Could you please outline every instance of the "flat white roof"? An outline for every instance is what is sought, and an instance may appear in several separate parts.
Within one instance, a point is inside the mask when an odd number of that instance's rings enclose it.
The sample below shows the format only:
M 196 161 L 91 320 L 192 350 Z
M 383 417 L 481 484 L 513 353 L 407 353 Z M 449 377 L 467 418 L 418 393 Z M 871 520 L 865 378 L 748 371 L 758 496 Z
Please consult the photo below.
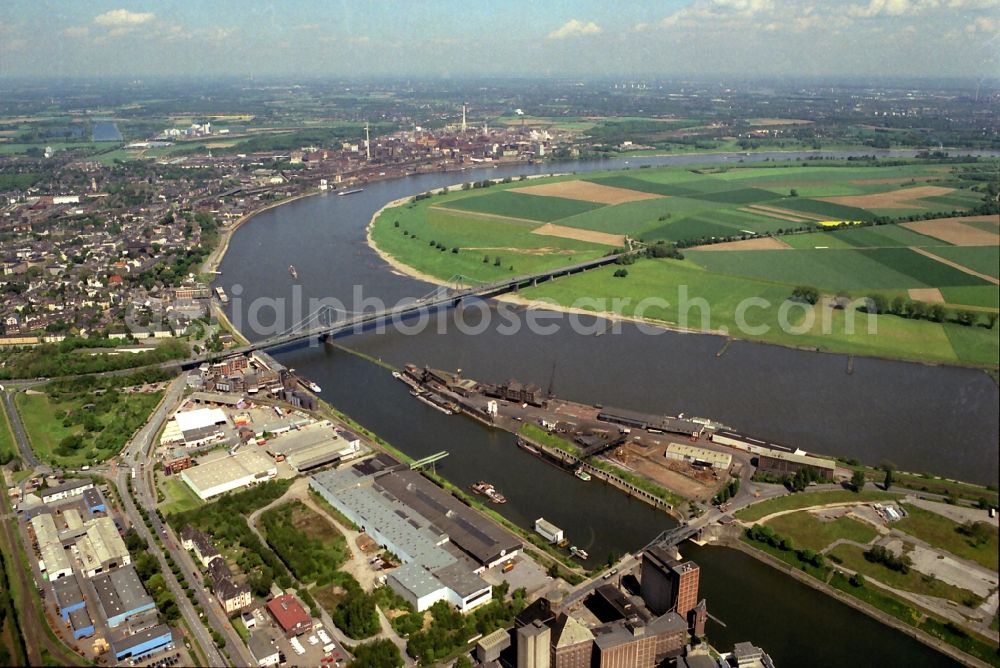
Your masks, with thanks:
M 194 410 L 181 412 L 176 413 L 174 417 L 177 425 L 184 432 L 202 428 L 218 424 L 225 424 L 227 420 L 225 413 L 220 408 L 203 408 Z
M 270 457 L 250 445 L 233 455 L 221 457 L 184 470 L 181 475 L 195 490 L 203 493 L 207 490 L 247 477 L 256 477 L 265 478 L 269 473 L 276 472 L 276 465 Z

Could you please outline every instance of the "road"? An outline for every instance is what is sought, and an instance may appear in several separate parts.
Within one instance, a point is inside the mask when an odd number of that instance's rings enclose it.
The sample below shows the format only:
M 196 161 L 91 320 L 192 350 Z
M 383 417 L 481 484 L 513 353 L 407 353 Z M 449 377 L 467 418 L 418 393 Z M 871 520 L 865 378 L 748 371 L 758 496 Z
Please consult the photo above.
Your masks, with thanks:
M 175 598 L 184 620 L 200 646 L 210 666 L 230 665 L 217 649 L 214 642 L 179 583 L 168 566 L 163 552 L 158 546 L 153 535 L 148 529 L 128 492 L 128 481 L 134 466 L 138 471 L 144 463 L 151 460 L 150 449 L 157 433 L 182 396 L 186 383 L 182 375 L 170 384 L 161 402 L 145 425 L 138 431 L 122 453 L 121 462 L 113 479 L 123 501 L 124 509 L 138 532 L 148 541 L 150 553 L 157 558 L 167 584 Z M 133 480 L 136 498 L 149 515 L 153 528 L 168 545 L 173 545 L 174 560 L 181 568 L 182 573 L 194 591 L 212 627 L 226 638 L 226 648 L 236 665 L 250 665 L 245 647 L 225 618 L 219 619 L 219 615 L 199 584 L 201 580 L 179 556 L 179 541 L 167 535 L 167 531 L 155 513 L 156 503 L 155 490 L 151 489 L 148 478 L 153 473 L 151 464 L 145 475 L 139 475 Z
M 14 434 L 24 463 L 34 469 L 40 467 L 41 463 L 34 454 L 30 447 L 30 443 L 16 408 L 12 393 L 4 391 L 3 396 L 4 407 L 7 414 L 9 423 Z

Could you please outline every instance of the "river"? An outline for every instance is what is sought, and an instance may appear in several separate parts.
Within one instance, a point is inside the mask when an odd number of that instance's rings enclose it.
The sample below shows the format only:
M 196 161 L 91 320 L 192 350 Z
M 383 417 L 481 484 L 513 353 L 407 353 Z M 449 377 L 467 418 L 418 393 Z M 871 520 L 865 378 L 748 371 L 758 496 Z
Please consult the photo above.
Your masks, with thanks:
M 393 331 L 343 338 L 340 343 L 400 367 L 406 361 L 449 369 L 462 368 L 465 376 L 493 382 L 513 377 L 545 387 L 553 380 L 556 393 L 565 398 L 659 412 L 696 414 L 720 420 L 747 432 L 818 452 L 858 458 L 873 464 L 887 457 L 906 470 L 928 470 L 983 483 L 997 480 L 998 386 L 982 371 L 859 358 L 848 375 L 846 356 L 814 353 L 761 344 L 734 342 L 722 357 L 715 357 L 724 340 L 712 335 L 666 332 L 652 337 L 625 323 L 620 332 L 585 336 L 561 328 L 558 335 L 542 336 L 525 330 L 508 337 L 493 330 L 467 336 L 450 327 L 447 334 L 404 335 Z M 596 482 L 584 483 L 520 451 L 510 436 L 460 416 L 446 416 L 415 400 L 385 369 L 351 354 L 326 347 L 301 345 L 274 353 L 281 362 L 304 373 L 323 387 L 322 397 L 415 458 L 446 449 L 450 455 L 437 466 L 440 473 L 462 488 L 481 478 L 494 482 L 510 501 L 497 510 L 524 527 L 541 515 L 564 529 L 571 541 L 590 552 L 592 564 L 640 547 L 673 522 L 669 518 Z M 356 286 L 388 303 L 429 293 L 430 285 L 395 273 L 366 245 L 364 230 L 373 213 L 388 201 L 458 182 L 509 175 L 619 168 L 627 161 L 527 165 L 418 176 L 368 184 L 361 193 L 341 198 L 330 194 L 302 199 L 257 215 L 232 236 L 218 282 L 232 297 L 226 313 L 250 339 L 262 339 L 308 314 L 308 300 L 336 297 L 358 311 L 350 298 Z M 828 656 L 832 666 L 845 650 L 865 663 L 872 653 L 909 665 L 935 665 L 948 660 L 908 637 L 885 627 L 739 553 L 714 548 L 696 552 L 685 550 L 702 564 L 702 586 L 712 609 L 729 627 L 710 630 L 723 646 L 749 638 L 768 649 L 779 665 L 801 665 Z M 627 166 L 795 159 L 796 153 L 631 158 Z M 246 326 L 254 313 L 266 324 L 279 312 L 274 330 L 257 332 Z M 837 633 L 799 642 L 824 624 Z M 768 615 L 748 614 L 753 605 L 767 606 Z M 300 287 L 289 276 L 288 264 L 297 266 Z M 815 649 L 825 641 L 831 652 Z

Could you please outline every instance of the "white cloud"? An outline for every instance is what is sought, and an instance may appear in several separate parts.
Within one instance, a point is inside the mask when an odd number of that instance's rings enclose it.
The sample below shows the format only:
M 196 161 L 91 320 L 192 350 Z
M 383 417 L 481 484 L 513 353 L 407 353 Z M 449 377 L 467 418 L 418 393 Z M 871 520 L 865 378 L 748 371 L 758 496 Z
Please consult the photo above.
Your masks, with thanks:
M 359 36 L 355 37 L 352 37 L 347 40 L 348 43 L 354 45 L 368 45 L 371 41 L 370 36 Z
M 94 23 L 101 26 L 116 27 L 136 26 L 150 22 L 155 18 L 155 14 L 147 12 L 132 12 L 125 9 L 115 9 L 99 15 L 94 18 Z
M 585 22 L 575 19 L 571 19 L 557 29 L 548 34 L 548 39 L 564 39 L 570 37 L 582 35 L 591 35 L 600 33 L 602 30 L 600 26 L 593 21 Z
M 86 38 L 89 34 L 89 28 L 85 26 L 72 26 L 63 30 L 62 34 L 68 37 L 77 38 Z
M 645 22 L 638 22 L 633 27 L 633 32 L 644 32 L 649 28 L 649 24 Z

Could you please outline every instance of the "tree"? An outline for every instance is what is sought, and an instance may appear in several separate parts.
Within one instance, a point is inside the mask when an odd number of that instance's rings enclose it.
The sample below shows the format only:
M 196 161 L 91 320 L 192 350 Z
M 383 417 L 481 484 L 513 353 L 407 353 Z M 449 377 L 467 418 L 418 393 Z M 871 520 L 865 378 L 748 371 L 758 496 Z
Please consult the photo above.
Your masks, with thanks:
M 865 308 L 866 312 L 875 314 L 884 313 L 888 310 L 888 303 L 885 297 L 879 294 L 872 294 L 867 297 L 867 303 Z
M 798 197 L 799 195 L 798 190 L 793 188 L 793 189 L 790 190 L 790 197 Z
M 961 310 L 956 312 L 957 321 L 961 324 L 967 326 L 971 326 L 977 320 L 977 313 L 967 310 Z
M 812 305 L 816 304 L 819 300 L 819 292 L 815 287 L 809 286 L 798 286 L 793 289 L 792 295 L 793 299 L 800 300 Z
M 853 474 L 851 479 L 851 483 L 854 488 L 856 492 L 860 492 L 865 485 L 866 480 L 864 472 L 861 470 L 855 470 Z
M 894 476 L 893 471 L 890 467 L 885 470 L 885 476 L 883 486 L 885 490 L 889 490 L 891 486 L 894 482 Z
M 987 328 L 992 330 L 994 327 L 998 319 L 998 313 L 988 313 L 987 316 Z
M 943 306 L 939 304 L 932 304 L 928 309 L 928 317 L 935 322 L 943 322 L 946 316 L 946 312 Z

